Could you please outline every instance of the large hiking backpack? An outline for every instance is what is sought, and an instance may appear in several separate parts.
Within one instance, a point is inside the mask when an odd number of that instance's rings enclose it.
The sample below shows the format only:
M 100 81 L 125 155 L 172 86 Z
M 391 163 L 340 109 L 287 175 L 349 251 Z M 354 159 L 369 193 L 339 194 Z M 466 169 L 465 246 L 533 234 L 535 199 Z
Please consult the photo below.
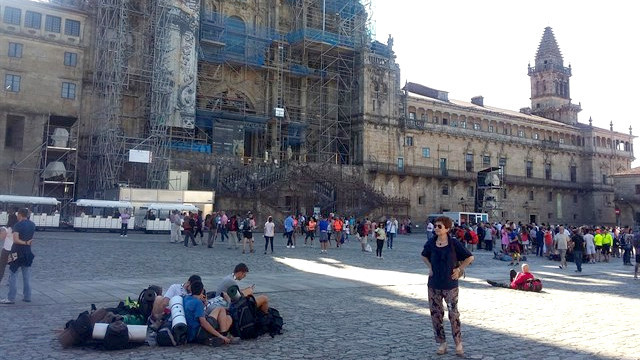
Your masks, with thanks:
M 171 321 L 165 321 L 157 332 L 156 337 L 156 341 L 159 346 L 177 346 L 178 344 L 173 334 L 172 329 L 172 325 Z
M 78 315 L 77 319 L 68 321 L 65 326 L 65 330 L 60 334 L 58 338 L 63 348 L 81 344 L 92 338 L 93 325 L 88 311 L 84 311 Z
M 263 333 L 268 333 L 272 338 L 276 335 L 282 334 L 282 328 L 284 323 L 283 319 L 278 310 L 273 308 L 269 308 L 269 313 L 265 314 L 260 311 L 258 312 L 260 315 L 260 323 L 261 327 L 260 332 Z
M 120 350 L 124 349 L 128 347 L 129 339 L 129 334 L 127 326 L 124 322 L 120 321 L 116 321 L 109 324 L 106 331 L 103 341 L 104 348 L 107 350 Z
M 157 286 L 150 286 L 146 289 L 142 290 L 139 296 L 138 301 L 138 307 L 140 314 L 144 319 L 145 322 L 151 314 L 156 297 L 156 296 L 160 295 L 159 290 Z
M 232 303 L 229 308 L 229 312 L 233 320 L 233 323 L 231 331 L 234 336 L 238 336 L 242 339 L 252 339 L 258 337 L 260 335 L 259 327 L 257 323 L 257 314 L 258 310 L 254 296 L 248 295 L 250 296 L 243 297 Z

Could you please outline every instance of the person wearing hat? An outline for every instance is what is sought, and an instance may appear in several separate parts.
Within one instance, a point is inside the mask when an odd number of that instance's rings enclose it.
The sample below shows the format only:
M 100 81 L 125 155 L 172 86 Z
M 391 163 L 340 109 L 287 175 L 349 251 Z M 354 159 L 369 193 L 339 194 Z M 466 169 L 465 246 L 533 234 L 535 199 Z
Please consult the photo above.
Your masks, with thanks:
M 268 297 L 264 295 L 255 296 L 254 294 L 255 284 L 245 288 L 241 289 L 238 282 L 245 278 L 249 271 L 248 267 L 245 263 L 240 263 L 235 266 L 233 273 L 223 278 L 216 290 L 216 294 L 226 293 L 232 301 L 239 296 L 247 296 L 251 295 L 255 298 L 257 307 L 265 313 L 268 313 L 269 308 L 268 301 Z M 240 294 L 235 290 L 236 288 L 230 289 L 236 286 Z

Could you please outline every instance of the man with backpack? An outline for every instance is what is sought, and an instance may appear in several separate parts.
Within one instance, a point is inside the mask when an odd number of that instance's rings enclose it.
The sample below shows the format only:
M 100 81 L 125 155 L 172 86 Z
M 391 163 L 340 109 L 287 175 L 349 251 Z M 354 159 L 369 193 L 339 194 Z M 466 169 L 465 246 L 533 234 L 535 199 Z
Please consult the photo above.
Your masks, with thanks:
M 250 253 L 254 253 L 254 248 L 253 229 L 255 229 L 256 225 L 251 212 L 249 212 L 246 217 L 240 225 L 240 228 L 243 234 L 243 249 L 242 253 L 245 254 L 246 250 L 246 244 L 249 243 Z
M 244 279 L 249 271 L 248 267 L 245 263 L 240 263 L 235 266 L 233 273 L 223 278 L 216 290 L 216 294 L 220 294 L 224 292 L 227 292 L 230 287 L 236 286 L 240 289 L 241 295 L 245 297 L 250 296 L 255 297 L 256 305 L 263 313 L 268 313 L 269 309 L 268 301 L 268 297 L 264 295 L 254 296 L 255 285 L 252 285 L 241 290 L 238 282 Z M 234 297 L 229 294 L 230 297 Z
M 184 297 L 191 294 L 191 285 L 197 281 L 201 281 L 201 277 L 195 274 L 190 276 L 186 282 L 181 284 L 180 283 L 172 284 L 163 295 L 159 294 L 155 299 L 152 310 L 151 315 L 152 316 L 151 321 L 153 322 L 162 319 L 163 316 L 167 308 L 172 297 L 176 296 L 180 296 Z

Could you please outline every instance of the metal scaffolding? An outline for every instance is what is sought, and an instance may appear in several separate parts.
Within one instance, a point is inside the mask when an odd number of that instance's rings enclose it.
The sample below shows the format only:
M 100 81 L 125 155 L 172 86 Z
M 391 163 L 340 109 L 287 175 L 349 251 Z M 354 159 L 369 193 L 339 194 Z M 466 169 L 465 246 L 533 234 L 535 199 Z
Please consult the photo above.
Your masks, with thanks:
M 96 0 L 96 19 L 95 56 L 93 77 L 94 115 L 89 137 L 90 156 L 89 160 L 90 178 L 89 191 L 99 192 L 115 187 L 123 180 L 123 172 L 129 171 L 137 165 L 126 163 L 128 152 L 133 149 L 150 151 L 153 158 L 144 171 L 145 175 L 136 177 L 128 173 L 127 180 L 138 181 L 136 185 L 154 188 L 166 188 L 168 181 L 169 158 L 166 120 L 169 112 L 170 80 L 166 64 L 166 56 L 170 50 L 167 38 L 170 16 L 168 0 L 139 1 L 135 0 Z M 131 109 L 125 111 L 122 100 L 126 95 Z
M 356 113 L 355 100 L 359 95 L 356 67 L 370 41 L 370 1 L 354 0 L 288 0 L 259 10 L 268 11 L 269 25 L 264 27 L 247 24 L 239 17 L 231 16 L 209 9 L 201 17 L 201 29 L 199 46 L 198 111 L 196 125 L 205 128 L 211 139 L 213 153 L 224 156 L 250 158 L 263 161 L 280 161 L 297 160 L 313 162 L 347 164 L 351 163 L 351 122 Z M 250 81 L 264 85 L 265 92 L 250 97 L 240 91 L 232 92 L 222 84 L 230 79 L 240 84 Z M 282 20 L 279 14 L 286 11 L 293 16 L 289 22 Z

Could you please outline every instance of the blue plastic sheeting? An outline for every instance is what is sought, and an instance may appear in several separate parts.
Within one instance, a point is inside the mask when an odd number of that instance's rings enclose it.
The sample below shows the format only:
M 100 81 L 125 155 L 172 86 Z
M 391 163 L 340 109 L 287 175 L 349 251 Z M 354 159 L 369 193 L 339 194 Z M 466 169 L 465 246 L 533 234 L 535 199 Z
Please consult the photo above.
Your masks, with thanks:
M 320 29 L 307 28 L 291 32 L 286 35 L 287 42 L 296 43 L 306 39 L 327 44 L 333 46 L 340 46 L 352 48 L 356 45 L 352 36 L 342 36 L 338 34 L 320 30 Z
M 272 42 L 278 38 L 277 34 L 273 29 L 269 29 L 247 26 L 241 18 L 233 16 L 228 17 L 218 13 L 209 12 L 202 15 L 200 27 L 200 48 L 201 46 L 200 59 L 215 63 L 233 62 L 245 64 L 252 66 L 264 66 L 269 48 Z
M 257 115 L 249 115 L 225 111 L 214 111 L 198 109 L 196 111 L 196 126 L 200 128 L 211 129 L 214 121 L 227 120 L 263 125 L 269 120 L 269 117 Z
M 173 141 L 169 144 L 171 148 L 179 151 L 193 152 L 206 153 L 211 153 L 211 145 L 178 141 Z

